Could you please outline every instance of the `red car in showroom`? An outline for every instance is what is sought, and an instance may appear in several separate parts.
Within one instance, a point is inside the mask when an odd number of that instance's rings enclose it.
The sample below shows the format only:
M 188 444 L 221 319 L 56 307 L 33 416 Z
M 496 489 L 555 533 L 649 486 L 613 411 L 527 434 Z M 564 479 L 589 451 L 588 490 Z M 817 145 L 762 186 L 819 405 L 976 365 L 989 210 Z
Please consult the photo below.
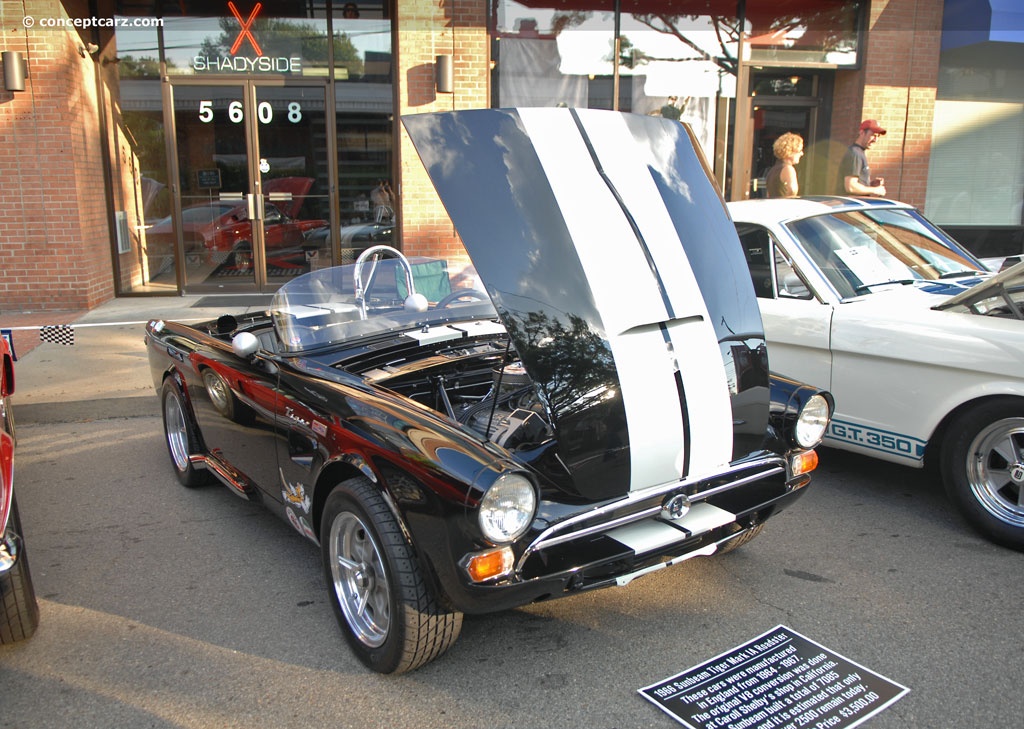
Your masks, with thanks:
M 0 339 L 0 355 L 2 359 L 0 370 L 0 460 L 0 550 L 0 645 L 31 637 L 39 623 L 39 612 L 26 556 L 22 529 L 13 489 L 13 460 L 15 441 L 14 421 L 10 406 L 10 396 L 14 390 L 13 357 L 6 339 Z

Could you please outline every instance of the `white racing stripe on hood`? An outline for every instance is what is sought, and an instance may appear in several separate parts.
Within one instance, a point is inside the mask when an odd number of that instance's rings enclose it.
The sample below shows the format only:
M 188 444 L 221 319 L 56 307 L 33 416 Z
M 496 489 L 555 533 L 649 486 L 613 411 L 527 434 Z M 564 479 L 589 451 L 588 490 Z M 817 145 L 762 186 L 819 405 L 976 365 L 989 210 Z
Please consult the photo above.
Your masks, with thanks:
M 613 174 L 618 194 L 628 193 L 629 210 L 652 253 L 676 314 L 673 321 L 650 263 L 620 205 L 601 175 L 568 109 L 520 110 L 520 117 L 541 162 L 591 286 L 620 379 L 629 435 L 632 491 L 680 478 L 684 454 L 684 416 L 691 425 L 690 473 L 701 473 L 730 460 L 732 445 L 729 393 L 719 347 L 704 304 L 675 230 L 644 160 L 621 148 L 621 141 L 632 137 L 619 116 L 607 117 L 619 129 L 598 128 L 592 141 L 601 160 L 614 159 Z M 682 413 L 676 376 L 677 358 L 685 361 L 682 373 L 688 413 Z M 659 325 L 666 322 L 672 344 L 671 350 Z
M 668 324 L 674 354 L 679 362 L 690 419 L 690 474 L 711 472 L 730 461 L 733 447 L 733 425 L 731 417 L 730 390 L 722 360 L 721 352 L 710 316 L 684 249 L 650 171 L 649 156 L 656 154 L 664 156 L 676 153 L 677 139 L 666 134 L 658 150 L 639 143 L 627 154 L 621 154 L 621 139 L 632 137 L 623 116 L 580 109 L 579 116 L 603 169 L 632 215 L 669 297 L 675 320 Z M 686 197 L 690 196 L 682 180 L 669 180 Z M 680 125 L 677 132 L 684 137 L 686 130 Z

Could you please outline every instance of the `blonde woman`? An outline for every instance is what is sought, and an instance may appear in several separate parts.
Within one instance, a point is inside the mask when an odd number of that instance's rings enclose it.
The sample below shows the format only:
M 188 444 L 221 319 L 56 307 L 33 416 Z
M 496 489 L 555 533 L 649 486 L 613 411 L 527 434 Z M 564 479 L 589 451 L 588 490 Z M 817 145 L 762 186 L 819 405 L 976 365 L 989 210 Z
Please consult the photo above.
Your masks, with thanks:
M 799 185 L 794 165 L 799 162 L 804 153 L 804 143 L 802 137 L 796 134 L 787 132 L 779 136 L 773 144 L 773 151 L 777 160 L 775 164 L 768 172 L 766 176 L 767 197 L 774 198 L 798 197 L 799 193 Z

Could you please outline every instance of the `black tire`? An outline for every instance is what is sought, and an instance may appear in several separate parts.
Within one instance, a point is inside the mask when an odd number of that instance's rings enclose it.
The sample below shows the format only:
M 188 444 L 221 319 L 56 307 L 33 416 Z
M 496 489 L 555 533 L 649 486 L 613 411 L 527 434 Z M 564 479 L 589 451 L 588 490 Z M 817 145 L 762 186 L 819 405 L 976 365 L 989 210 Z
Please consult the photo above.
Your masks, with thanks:
M 177 477 L 182 485 L 192 488 L 207 484 L 211 481 L 211 475 L 204 469 L 197 469 L 191 462 L 189 456 L 199 452 L 199 443 L 189 411 L 180 387 L 171 377 L 164 382 L 161 392 L 161 399 L 165 439 L 170 457 Z
M 23 533 L 18 509 L 16 496 L 11 506 L 11 513 L 9 519 L 9 529 L 19 536 L 17 560 L 9 570 L 0 574 L 0 644 L 6 644 L 26 639 L 33 635 L 39 625 L 39 609 L 31 577 Z
M 370 669 L 385 674 L 402 673 L 416 669 L 440 656 L 455 642 L 461 630 L 463 615 L 443 607 L 422 574 L 413 550 L 406 540 L 402 529 L 375 486 L 362 476 L 341 482 L 327 498 L 321 522 L 321 539 L 323 563 L 333 609 L 348 643 L 360 661 Z
M 744 532 L 724 543 L 718 549 L 718 554 L 723 554 L 728 553 L 737 549 L 751 541 L 761 533 L 764 527 L 764 522 L 755 525 L 750 529 Z
M 995 543 L 1024 552 L 1024 426 L 1024 403 L 1018 400 L 996 400 L 980 404 L 966 411 L 950 424 L 941 452 L 940 461 L 944 484 L 948 497 L 972 526 Z

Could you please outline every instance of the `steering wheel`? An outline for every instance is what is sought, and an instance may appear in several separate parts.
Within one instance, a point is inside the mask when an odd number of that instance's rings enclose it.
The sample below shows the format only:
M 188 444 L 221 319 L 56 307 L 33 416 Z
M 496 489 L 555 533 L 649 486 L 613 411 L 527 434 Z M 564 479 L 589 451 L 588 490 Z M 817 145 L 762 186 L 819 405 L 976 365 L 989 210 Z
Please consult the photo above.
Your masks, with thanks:
M 373 279 L 377 264 L 383 254 L 387 254 L 398 259 L 404 271 L 408 293 L 404 303 L 406 311 L 421 312 L 426 311 L 428 307 L 427 299 L 421 294 L 416 293 L 411 265 L 408 260 L 399 250 L 387 245 L 376 245 L 365 249 L 358 257 L 353 267 L 353 279 L 356 302 L 359 307 L 361 319 L 366 319 L 366 310 L 365 293 Z M 365 288 L 362 274 L 364 265 L 372 257 L 372 264 Z
M 469 299 L 483 301 L 488 299 L 487 294 L 478 290 L 468 288 L 454 291 L 445 296 L 436 304 L 436 308 L 446 308 L 462 299 Z

